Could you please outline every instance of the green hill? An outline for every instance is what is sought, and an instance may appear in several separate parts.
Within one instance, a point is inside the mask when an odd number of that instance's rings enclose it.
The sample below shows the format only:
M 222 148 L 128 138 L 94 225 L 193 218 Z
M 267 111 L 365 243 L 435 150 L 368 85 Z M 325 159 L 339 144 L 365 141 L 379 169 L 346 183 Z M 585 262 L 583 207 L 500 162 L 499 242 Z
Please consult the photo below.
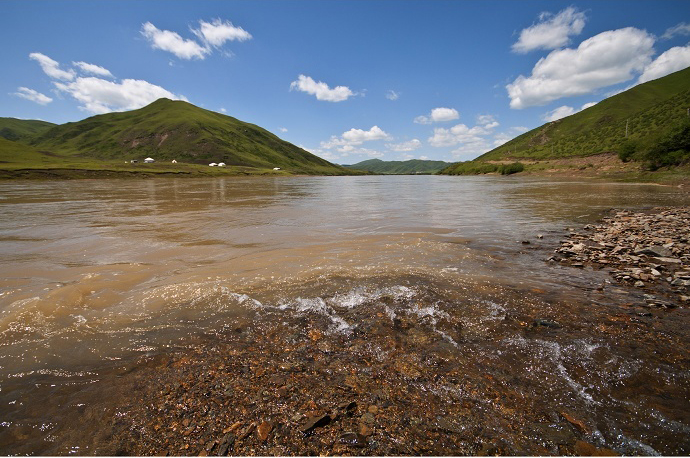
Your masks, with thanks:
M 55 124 L 39 120 L 25 120 L 13 118 L 8 118 L 0 117 L 0 137 L 13 141 L 25 141 L 34 136 L 57 125 Z
M 382 174 L 433 174 L 449 166 L 450 163 L 442 161 L 421 160 L 415 159 L 404 161 L 383 161 L 379 159 L 370 159 L 351 165 L 342 165 L 348 168 L 367 171 Z
M 262 128 L 222 114 L 202 109 L 186 102 L 160 99 L 138 110 L 97 115 L 80 121 L 55 126 L 36 135 L 30 139 L 29 144 L 40 150 L 75 160 L 125 161 L 150 157 L 159 162 L 169 162 L 174 159 L 181 163 L 203 164 L 224 162 L 229 166 L 272 169 L 277 167 L 293 173 L 318 174 L 349 174 L 348 170 L 333 164 L 281 139 Z
M 598 155 L 604 153 L 617 153 L 625 159 L 637 160 L 649 164 L 650 168 L 681 163 L 687 160 L 687 154 L 669 162 L 659 150 L 659 145 L 683 134 L 688 118 L 688 109 L 690 105 L 690 67 L 664 77 L 637 86 L 604 100 L 593 106 L 575 114 L 544 125 L 525 133 L 469 162 L 456 164 L 440 172 L 447 174 L 463 173 L 467 170 L 480 168 L 478 163 L 493 161 L 540 161 L 573 157 L 582 157 Z M 678 142 L 672 143 L 671 147 L 678 147 Z M 685 148 L 686 154 L 690 148 L 689 143 Z

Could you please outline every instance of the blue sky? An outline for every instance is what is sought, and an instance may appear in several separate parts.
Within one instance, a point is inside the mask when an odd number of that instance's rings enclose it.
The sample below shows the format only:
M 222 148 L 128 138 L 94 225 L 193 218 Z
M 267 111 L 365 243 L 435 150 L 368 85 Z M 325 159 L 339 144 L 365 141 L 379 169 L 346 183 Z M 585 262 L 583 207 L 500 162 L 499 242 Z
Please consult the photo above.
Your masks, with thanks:
M 451 161 L 471 159 L 530 129 L 579 110 L 634 85 L 690 66 L 690 2 L 686 1 L 365 1 L 63 1 L 1 0 L 0 38 L 4 44 L 0 77 L 0 116 L 65 123 L 101 113 L 139 108 L 160 97 L 178 98 L 258 125 L 330 161 L 347 164 L 376 157 L 387 161 L 420 158 Z

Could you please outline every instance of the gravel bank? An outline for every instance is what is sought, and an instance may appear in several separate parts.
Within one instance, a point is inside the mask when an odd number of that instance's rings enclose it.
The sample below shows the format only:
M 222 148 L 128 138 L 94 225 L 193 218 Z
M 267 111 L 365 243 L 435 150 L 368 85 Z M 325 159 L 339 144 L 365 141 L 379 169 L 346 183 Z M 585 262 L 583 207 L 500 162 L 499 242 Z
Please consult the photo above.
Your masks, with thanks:
M 590 266 L 599 269 L 607 269 L 617 282 L 637 287 L 649 292 L 645 296 L 645 302 L 650 306 L 673 308 L 690 302 L 690 207 L 671 208 L 657 207 L 644 212 L 614 211 L 599 224 L 585 226 L 582 231 L 572 231 L 567 239 L 562 241 L 554 256 L 550 260 L 576 267 Z

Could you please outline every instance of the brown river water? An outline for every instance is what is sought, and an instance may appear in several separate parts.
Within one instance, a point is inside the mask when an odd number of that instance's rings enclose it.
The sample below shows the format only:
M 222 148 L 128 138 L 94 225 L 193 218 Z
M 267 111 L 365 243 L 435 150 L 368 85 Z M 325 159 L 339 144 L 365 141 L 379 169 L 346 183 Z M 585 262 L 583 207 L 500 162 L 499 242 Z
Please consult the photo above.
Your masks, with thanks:
M 505 417 L 505 424 L 522 425 L 536 449 L 505 432 L 504 453 L 559 454 L 558 441 L 540 432 L 538 424 L 574 426 L 579 438 L 624 455 L 690 455 L 690 314 L 683 308 L 637 313 L 642 291 L 615 284 L 604 270 L 578 269 L 546 262 L 569 230 L 599 220 L 607 209 L 632 209 L 690 204 L 690 195 L 672 187 L 532 178 L 490 177 L 378 176 L 342 177 L 108 180 L 0 182 L 0 454 L 89 454 L 110 452 L 94 439 L 112 418 L 83 414 L 92 405 L 106 405 L 128 418 L 117 406 L 127 404 L 126 375 L 162 355 L 221 339 L 237 320 L 251 319 L 255 330 L 288 325 L 299 339 L 299 322 L 318 328 L 319 346 L 346 346 L 372 331 L 366 357 L 384 367 L 389 357 L 381 336 L 404 318 L 423 333 L 410 340 L 417 363 L 396 366 L 415 389 L 458 403 L 468 391 L 460 378 L 451 384 L 441 376 L 427 380 L 418 373 L 424 358 L 455 362 L 468 379 L 474 374 L 499 396 L 492 400 L 475 393 L 473 416 L 482 408 Z M 441 450 L 447 454 L 472 454 L 479 451 L 468 438 L 467 448 Z M 527 421 L 520 406 L 544 413 Z M 257 454 L 271 454 L 270 449 L 257 449 Z M 546 326 L 529 327 L 535 319 Z

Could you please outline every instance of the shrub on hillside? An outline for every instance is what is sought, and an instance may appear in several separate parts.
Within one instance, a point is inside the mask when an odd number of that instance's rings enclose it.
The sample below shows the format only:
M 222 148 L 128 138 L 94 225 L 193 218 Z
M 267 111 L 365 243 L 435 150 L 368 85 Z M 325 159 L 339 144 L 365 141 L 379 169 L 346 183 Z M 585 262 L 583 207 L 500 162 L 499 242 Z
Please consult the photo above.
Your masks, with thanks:
M 656 170 L 661 167 L 674 166 L 680 165 L 690 161 L 690 119 L 685 119 L 665 136 L 648 149 L 644 156 L 647 163 L 647 167 L 651 170 Z
M 525 165 L 520 162 L 516 162 L 514 163 L 501 165 L 498 170 L 502 175 L 508 175 L 521 172 L 524 170 L 524 166 Z
M 637 150 L 637 143 L 633 140 L 625 140 L 620 146 L 618 150 L 618 156 L 622 162 L 628 162 L 632 157 Z

